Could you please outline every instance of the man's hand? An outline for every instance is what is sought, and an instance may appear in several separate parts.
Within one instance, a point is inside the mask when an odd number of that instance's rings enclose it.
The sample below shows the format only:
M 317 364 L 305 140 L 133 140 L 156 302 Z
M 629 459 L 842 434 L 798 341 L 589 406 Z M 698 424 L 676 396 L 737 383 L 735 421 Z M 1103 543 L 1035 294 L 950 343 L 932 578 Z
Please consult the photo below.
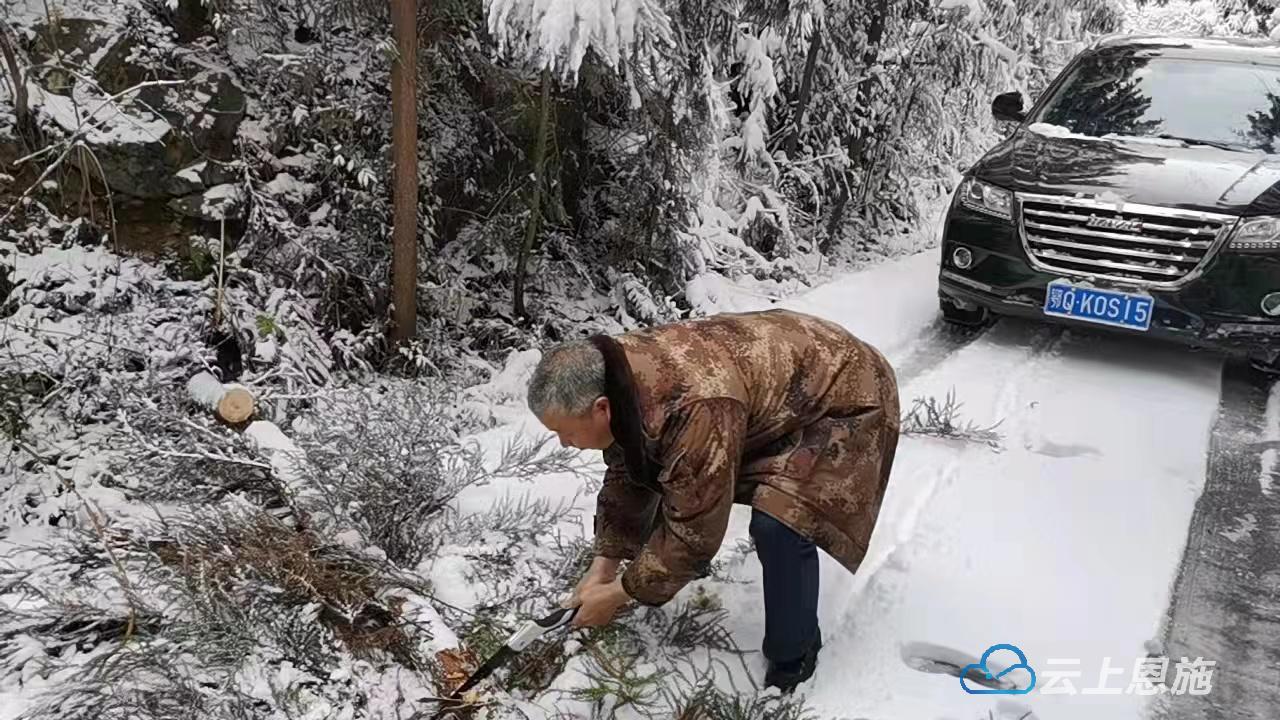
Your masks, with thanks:
M 586 588 L 596 585 L 607 585 L 615 580 L 620 561 L 614 559 L 596 556 L 587 572 L 581 579 L 569 597 L 562 602 L 562 607 L 575 607 L 581 604 L 582 593 Z
M 620 609 L 631 600 L 622 585 L 621 577 L 610 582 L 589 584 L 579 592 L 580 607 L 572 623 L 573 628 L 593 627 L 608 624 Z

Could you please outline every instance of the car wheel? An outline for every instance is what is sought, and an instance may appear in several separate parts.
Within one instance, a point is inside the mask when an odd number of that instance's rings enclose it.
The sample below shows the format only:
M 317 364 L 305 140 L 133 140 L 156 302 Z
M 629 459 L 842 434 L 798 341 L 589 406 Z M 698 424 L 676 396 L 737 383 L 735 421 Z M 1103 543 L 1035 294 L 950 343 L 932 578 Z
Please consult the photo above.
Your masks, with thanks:
M 967 328 L 980 328 L 988 325 L 994 320 L 986 308 L 979 307 L 969 308 L 962 308 L 948 298 L 942 296 L 939 300 L 940 311 L 944 319 L 952 325 Z

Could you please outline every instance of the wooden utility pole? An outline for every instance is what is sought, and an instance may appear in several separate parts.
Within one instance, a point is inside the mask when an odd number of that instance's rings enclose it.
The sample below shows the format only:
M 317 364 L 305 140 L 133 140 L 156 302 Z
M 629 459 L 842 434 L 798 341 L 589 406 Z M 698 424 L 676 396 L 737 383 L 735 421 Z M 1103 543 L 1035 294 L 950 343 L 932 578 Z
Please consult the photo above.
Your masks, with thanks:
M 416 0 L 390 0 L 393 32 L 397 53 L 391 72 L 392 90 L 392 148 L 394 180 L 393 254 L 392 263 L 392 298 L 394 305 L 391 338 L 396 345 L 401 344 L 415 336 L 416 318 L 418 161 L 417 146 L 417 55 Z

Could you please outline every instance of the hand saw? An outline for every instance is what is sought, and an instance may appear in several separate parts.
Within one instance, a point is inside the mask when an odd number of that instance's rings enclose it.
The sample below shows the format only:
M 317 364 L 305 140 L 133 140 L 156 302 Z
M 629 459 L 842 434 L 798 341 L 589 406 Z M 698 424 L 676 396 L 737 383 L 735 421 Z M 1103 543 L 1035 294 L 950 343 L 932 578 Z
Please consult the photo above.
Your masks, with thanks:
M 437 713 L 436 718 L 445 718 L 449 705 L 461 702 L 462 695 L 490 675 L 505 662 L 525 649 L 536 640 L 551 631 L 569 625 L 578 612 L 579 607 L 559 609 L 542 618 L 527 621 L 504 642 L 503 646 L 490 657 L 461 685 L 441 701 L 446 705 Z

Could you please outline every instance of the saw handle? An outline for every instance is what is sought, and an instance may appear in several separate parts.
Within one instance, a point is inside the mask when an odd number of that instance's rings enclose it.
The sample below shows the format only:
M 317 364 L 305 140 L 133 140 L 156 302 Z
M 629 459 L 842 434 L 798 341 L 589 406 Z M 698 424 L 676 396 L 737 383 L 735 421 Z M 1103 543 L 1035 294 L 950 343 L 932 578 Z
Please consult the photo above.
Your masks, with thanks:
M 579 607 L 559 609 L 540 619 L 528 621 L 515 633 L 511 636 L 506 645 L 516 652 L 522 651 L 534 641 L 546 633 L 558 628 L 569 625 L 578 612 Z
M 540 619 L 533 621 L 546 631 L 567 625 L 570 623 L 579 611 L 579 607 L 559 609 Z

